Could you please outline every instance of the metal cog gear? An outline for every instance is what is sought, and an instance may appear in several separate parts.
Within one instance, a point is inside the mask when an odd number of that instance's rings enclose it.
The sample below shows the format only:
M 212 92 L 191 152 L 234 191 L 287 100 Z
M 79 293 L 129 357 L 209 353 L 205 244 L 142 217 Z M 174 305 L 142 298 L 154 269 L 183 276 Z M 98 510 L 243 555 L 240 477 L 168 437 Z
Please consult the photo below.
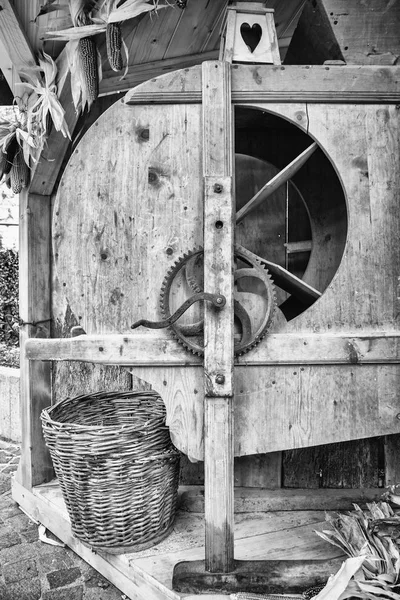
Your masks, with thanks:
M 276 305 L 275 288 L 268 271 L 260 261 L 256 255 L 242 247 L 236 246 L 234 252 L 235 262 L 243 264 L 234 273 L 235 288 L 234 295 L 234 309 L 236 325 L 240 324 L 241 336 L 235 343 L 235 356 L 241 355 L 249 351 L 265 336 L 273 321 Z M 186 253 L 176 261 L 168 271 L 163 282 L 160 295 L 160 307 L 164 318 L 168 318 L 172 315 L 171 304 L 171 294 L 179 276 L 181 275 L 180 286 L 187 286 L 188 293 L 198 293 L 203 291 L 202 268 L 203 249 L 199 248 Z M 193 354 L 201 356 L 204 354 L 203 320 L 183 325 L 173 324 L 169 328 L 177 341 Z M 248 308 L 258 309 L 257 304 L 262 305 L 262 315 L 249 314 Z M 252 282 L 250 289 L 246 289 L 246 280 Z

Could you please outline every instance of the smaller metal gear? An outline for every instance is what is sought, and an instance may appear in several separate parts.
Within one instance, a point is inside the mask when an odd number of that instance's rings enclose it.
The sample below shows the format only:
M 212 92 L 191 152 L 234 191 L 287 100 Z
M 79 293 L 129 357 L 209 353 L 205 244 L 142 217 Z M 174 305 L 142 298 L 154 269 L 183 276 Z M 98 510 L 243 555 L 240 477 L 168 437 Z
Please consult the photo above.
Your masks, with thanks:
M 243 248 L 236 247 L 234 254 L 238 267 L 235 272 L 234 312 L 239 338 L 235 343 L 235 355 L 241 355 L 252 349 L 266 334 L 273 320 L 276 306 L 275 289 L 271 278 L 266 268 L 262 265 L 257 256 Z M 176 308 L 172 309 L 171 298 L 177 286 L 183 293 L 184 287 L 187 294 L 203 292 L 203 249 L 199 248 L 185 254 L 174 263 L 165 276 L 160 293 L 160 305 L 163 318 L 168 319 Z M 204 353 L 203 320 L 201 319 L 193 323 L 182 325 L 175 323 L 169 328 L 177 340 L 189 351 L 201 357 Z M 253 314 L 261 307 L 262 314 Z

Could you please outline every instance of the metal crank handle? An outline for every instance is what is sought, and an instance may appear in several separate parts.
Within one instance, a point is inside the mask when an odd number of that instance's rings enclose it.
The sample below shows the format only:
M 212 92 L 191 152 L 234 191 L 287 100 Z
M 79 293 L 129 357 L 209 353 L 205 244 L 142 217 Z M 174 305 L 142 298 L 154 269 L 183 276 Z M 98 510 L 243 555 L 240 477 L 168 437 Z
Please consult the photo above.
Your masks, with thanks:
M 177 321 L 188 309 L 193 303 L 200 301 L 207 301 L 212 303 L 216 309 L 221 309 L 226 303 L 226 299 L 224 295 L 202 292 L 195 294 L 187 300 L 182 305 L 175 313 L 166 319 L 161 321 L 151 321 L 144 319 L 140 319 L 130 326 L 132 330 L 140 326 L 142 326 L 153 329 L 159 329 L 168 327 Z

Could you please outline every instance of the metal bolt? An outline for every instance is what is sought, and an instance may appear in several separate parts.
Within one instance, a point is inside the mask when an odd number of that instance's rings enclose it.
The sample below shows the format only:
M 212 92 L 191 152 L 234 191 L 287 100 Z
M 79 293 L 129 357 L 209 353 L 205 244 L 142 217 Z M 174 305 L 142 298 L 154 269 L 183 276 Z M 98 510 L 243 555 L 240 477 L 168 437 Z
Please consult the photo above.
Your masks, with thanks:
M 222 185 L 217 183 L 218 184 L 214 184 L 214 188 L 213 189 L 215 193 L 221 193 L 223 191 L 223 187 Z
M 225 376 L 222 374 L 217 374 L 215 380 L 217 384 L 224 384 L 225 382 Z
M 219 295 L 216 299 L 216 303 L 219 305 L 223 304 L 223 298 L 220 296 Z

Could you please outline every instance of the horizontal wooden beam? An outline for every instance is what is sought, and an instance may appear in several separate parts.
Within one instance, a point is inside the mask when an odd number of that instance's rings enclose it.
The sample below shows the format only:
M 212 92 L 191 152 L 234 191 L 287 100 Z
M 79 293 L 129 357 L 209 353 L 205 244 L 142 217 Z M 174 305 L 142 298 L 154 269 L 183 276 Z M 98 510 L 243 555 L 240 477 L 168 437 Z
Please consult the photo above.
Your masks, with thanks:
M 153 61 L 147 63 L 131 65 L 126 73 L 123 77 L 111 70 L 103 71 L 103 77 L 100 83 L 100 96 L 120 92 L 124 92 L 144 82 L 176 70 L 184 69 L 200 64 L 205 61 L 218 59 L 219 50 L 213 50 L 207 52 L 184 56 L 180 56 L 161 60 Z
M 270 365 L 351 364 L 355 365 L 370 364 L 387 364 L 400 363 L 400 332 L 390 335 L 372 334 L 361 337 L 353 334 L 272 334 L 265 337 L 258 346 L 249 353 L 236 359 L 236 365 L 251 366 Z M 189 353 L 173 339 L 144 333 L 140 333 L 133 335 L 84 335 L 72 338 L 60 338 L 48 339 L 32 338 L 27 340 L 24 347 L 24 356 L 30 360 L 47 360 L 56 361 L 65 360 L 86 361 L 101 364 L 110 364 L 140 366 L 202 366 L 202 359 Z
M 309 510 L 353 510 L 353 503 L 363 504 L 366 502 L 379 501 L 384 490 L 379 488 L 343 489 L 320 488 L 314 489 L 279 489 L 247 488 L 239 487 L 234 489 L 234 510 L 235 514 L 242 513 Z M 180 486 L 180 507 L 185 511 L 200 513 L 204 512 L 204 488 L 200 486 Z
M 289 102 L 326 103 L 333 104 L 337 103 L 370 104 L 400 103 L 400 67 L 356 66 L 295 66 L 255 65 L 232 65 L 232 102 L 238 104 L 253 102 L 260 103 Z M 201 103 L 201 77 L 200 70 L 193 68 L 190 73 L 184 72 L 185 77 L 179 72 L 164 76 L 165 80 L 150 81 L 147 85 L 127 93 L 124 100 L 127 104 L 170 103 Z
M 190 366 L 203 364 L 201 359 L 189 353 L 173 339 L 144 333 L 140 333 L 132 335 L 83 335 L 71 338 L 37 339 L 29 339 L 25 346 L 25 356 L 30 360 L 34 360 L 34 356 L 41 355 L 43 360 L 50 360 L 54 361 L 67 360 L 86 361 L 100 364 L 174 366 Z

